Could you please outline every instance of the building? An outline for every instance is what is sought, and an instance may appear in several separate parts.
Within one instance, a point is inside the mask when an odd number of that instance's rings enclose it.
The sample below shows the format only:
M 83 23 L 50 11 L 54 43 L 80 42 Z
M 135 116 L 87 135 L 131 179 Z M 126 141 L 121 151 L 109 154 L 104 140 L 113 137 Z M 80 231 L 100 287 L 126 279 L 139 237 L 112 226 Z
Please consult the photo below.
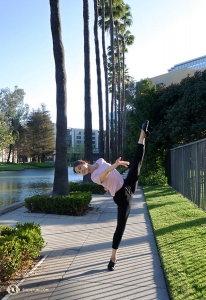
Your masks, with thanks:
M 206 55 L 204 56 L 190 60 L 183 62 L 173 66 L 173 67 L 168 70 L 168 72 L 173 72 L 177 70 L 180 70 L 186 68 L 190 68 L 195 70 L 199 70 L 205 68 L 206 68 Z
M 206 69 L 206 55 L 201 57 L 186 61 L 173 66 L 173 67 L 168 70 L 168 73 L 156 76 L 156 77 L 149 78 L 152 83 L 157 85 L 164 85 L 168 86 L 172 84 L 173 83 L 180 83 L 182 79 L 187 77 L 188 76 L 194 76 L 194 75 L 197 70 L 201 70 L 202 71 Z
M 84 144 L 84 129 L 76 128 L 68 128 L 67 131 L 67 140 L 68 148 L 73 147 L 79 145 L 79 146 L 83 146 Z M 92 138 L 93 152 L 98 151 L 98 143 L 99 131 L 97 130 L 92 130 Z

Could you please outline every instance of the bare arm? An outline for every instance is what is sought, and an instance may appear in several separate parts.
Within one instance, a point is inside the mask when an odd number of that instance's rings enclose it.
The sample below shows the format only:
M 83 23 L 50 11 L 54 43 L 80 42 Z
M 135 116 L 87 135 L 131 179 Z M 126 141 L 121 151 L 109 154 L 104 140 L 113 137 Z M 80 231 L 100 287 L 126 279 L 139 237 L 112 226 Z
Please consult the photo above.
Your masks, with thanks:
M 115 163 L 110 166 L 105 170 L 101 173 L 100 173 L 99 177 L 101 184 L 104 180 L 108 175 L 108 174 L 119 166 L 121 165 L 125 167 L 128 167 L 129 163 L 128 161 L 122 161 L 120 156 L 116 161 Z

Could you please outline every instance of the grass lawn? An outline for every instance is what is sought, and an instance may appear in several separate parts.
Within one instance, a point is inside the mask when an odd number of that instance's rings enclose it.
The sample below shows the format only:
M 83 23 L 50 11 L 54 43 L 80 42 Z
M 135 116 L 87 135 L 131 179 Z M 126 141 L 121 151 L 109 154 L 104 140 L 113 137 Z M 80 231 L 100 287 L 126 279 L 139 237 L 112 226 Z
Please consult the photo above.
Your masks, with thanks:
M 206 299 L 206 213 L 194 205 L 180 194 L 174 191 L 171 187 L 155 186 L 151 187 L 143 187 L 144 194 L 152 223 L 163 268 L 171 299 L 174 300 L 191 300 Z
M 18 164 L 8 163 L 10 164 L 4 163 L 0 163 L 0 171 L 12 171 L 28 169 L 45 168 L 49 168 L 54 167 L 54 164 L 48 163 L 38 163 L 32 162 L 30 163 Z

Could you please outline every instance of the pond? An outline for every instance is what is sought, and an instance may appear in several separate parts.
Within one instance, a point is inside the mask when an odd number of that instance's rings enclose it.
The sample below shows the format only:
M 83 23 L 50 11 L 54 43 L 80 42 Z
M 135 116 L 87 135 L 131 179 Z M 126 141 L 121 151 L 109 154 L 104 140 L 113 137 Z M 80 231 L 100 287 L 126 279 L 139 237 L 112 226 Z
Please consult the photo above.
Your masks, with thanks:
M 25 197 L 30 197 L 36 194 L 43 194 L 52 192 L 54 177 L 54 168 L 48 169 L 27 169 L 20 171 L 0 171 L 0 207 L 8 205 L 18 201 L 24 201 Z M 82 176 L 73 172 L 73 168 L 69 167 L 68 169 L 69 177 L 69 181 L 79 181 L 83 179 Z

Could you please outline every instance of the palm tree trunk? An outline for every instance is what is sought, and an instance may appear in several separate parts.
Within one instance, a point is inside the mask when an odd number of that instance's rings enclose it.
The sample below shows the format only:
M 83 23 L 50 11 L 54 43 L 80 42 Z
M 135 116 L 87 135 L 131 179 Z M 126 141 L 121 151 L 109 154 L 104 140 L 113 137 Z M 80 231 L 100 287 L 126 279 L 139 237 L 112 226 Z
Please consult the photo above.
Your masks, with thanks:
M 112 97 L 116 96 L 115 95 L 115 69 L 114 52 L 114 28 L 113 13 L 112 0 L 109 1 L 110 7 L 110 44 L 111 48 L 112 62 Z M 115 148 L 116 140 L 114 137 L 113 144 L 114 148 L 110 150 L 112 150 L 112 157 L 116 156 L 115 155 Z M 115 103 L 116 105 L 116 101 L 114 101 L 114 97 L 111 102 Z M 115 110 L 115 122 L 116 120 L 116 108 Z M 115 136 L 116 134 L 116 126 L 115 128 Z
M 85 90 L 84 91 L 85 97 L 84 95 L 85 105 L 85 158 L 90 162 L 88 163 L 93 163 L 93 157 L 92 136 L 92 122 L 91 101 L 91 89 L 90 68 L 90 55 L 89 34 L 89 7 L 88 0 L 83 0 L 83 9 L 84 31 L 84 82 L 84 86 Z M 91 176 L 90 176 L 85 175 L 83 179 L 84 182 L 89 181 Z
M 120 53 L 119 46 L 118 29 L 118 21 L 116 21 L 115 24 L 116 32 L 117 50 L 117 64 L 118 68 L 117 72 L 118 82 L 117 88 L 118 86 L 118 110 L 117 108 L 118 114 L 118 157 L 122 156 L 121 155 L 121 91 L 120 74 Z
M 105 0 L 102 0 L 102 42 L 103 60 L 104 69 L 105 87 L 105 93 L 106 119 L 106 159 L 109 163 L 110 161 L 110 135 L 109 116 L 109 99 L 108 80 L 108 72 L 107 59 L 105 41 Z
M 125 48 L 124 50 L 125 45 L 123 43 L 123 71 L 122 88 L 122 157 L 123 157 L 125 142 L 125 138 L 126 138 L 125 134 L 126 130 L 126 113 L 125 96 Z
M 116 86 L 116 77 L 115 75 L 114 88 L 114 107 L 115 105 L 114 110 L 115 108 L 114 119 L 115 119 L 114 122 L 114 155 L 116 159 L 118 155 L 118 125 L 117 108 L 117 103 Z M 115 69 L 114 70 L 115 72 Z
M 115 145 L 114 140 L 114 96 L 112 92 L 111 101 L 111 117 L 110 122 L 111 126 L 110 124 L 111 128 L 111 143 L 110 141 L 111 149 L 111 162 L 114 162 L 115 161 L 114 148 L 114 143 Z
M 61 32 L 61 25 L 59 4 L 59 0 L 50 0 L 51 18 L 50 17 L 51 25 L 51 29 L 53 41 L 53 48 L 55 64 L 56 78 L 56 103 L 57 109 L 56 132 L 56 154 L 55 169 L 53 189 L 53 196 L 60 195 L 66 195 L 69 193 L 68 182 L 68 174 L 67 151 L 67 103 L 66 80 L 65 62 L 64 55 L 64 49 L 62 41 Z
M 101 75 L 100 58 L 99 49 L 98 30 L 98 7 L 97 0 L 94 0 L 94 38 L 95 42 L 96 62 L 97 78 L 98 96 L 99 116 L 99 153 L 100 157 L 104 158 L 104 136 L 103 117 L 103 109 L 102 92 Z

